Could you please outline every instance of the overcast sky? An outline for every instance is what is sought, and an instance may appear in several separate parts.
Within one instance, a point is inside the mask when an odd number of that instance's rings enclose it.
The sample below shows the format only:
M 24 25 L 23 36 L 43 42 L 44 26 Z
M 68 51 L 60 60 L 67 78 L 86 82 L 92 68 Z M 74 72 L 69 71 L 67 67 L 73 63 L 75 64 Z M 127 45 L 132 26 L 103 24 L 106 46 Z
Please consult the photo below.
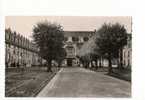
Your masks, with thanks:
M 32 30 L 34 25 L 35 25 L 39 22 L 41 22 L 47 20 L 49 22 L 54 23 L 54 22 L 62 25 L 65 32 L 66 31 L 94 31 L 94 29 L 99 29 L 103 23 L 115 23 L 117 22 L 123 25 L 124 25 L 127 30 L 128 33 L 131 33 L 131 21 L 132 21 L 131 17 L 122 17 L 116 16 L 118 17 L 112 17 L 94 16 L 6 16 L 5 18 L 6 24 L 5 22 L 5 27 L 8 28 L 10 27 L 13 30 L 11 31 L 15 31 L 30 39 L 30 37 L 32 34 Z

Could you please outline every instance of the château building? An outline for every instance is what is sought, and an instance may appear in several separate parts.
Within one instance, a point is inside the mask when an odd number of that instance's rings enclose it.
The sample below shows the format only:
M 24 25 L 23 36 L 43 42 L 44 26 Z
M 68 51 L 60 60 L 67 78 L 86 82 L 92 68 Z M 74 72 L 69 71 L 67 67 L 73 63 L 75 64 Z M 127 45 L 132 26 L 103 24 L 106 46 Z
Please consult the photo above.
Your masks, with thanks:
M 28 67 L 38 65 L 42 64 L 41 63 L 41 59 L 42 61 L 41 57 L 38 56 L 38 50 L 34 44 L 29 40 L 23 36 L 19 34 L 15 33 L 17 32 L 13 32 L 9 29 L 6 29 L 5 32 L 5 59 L 6 67 L 20 67 L 24 66 Z
M 86 43 L 89 39 L 90 38 L 94 35 L 95 31 L 64 31 L 65 42 L 65 46 L 64 47 L 67 53 L 66 59 L 64 61 L 65 65 L 70 66 L 75 66 L 73 65 L 77 64 L 78 60 L 76 56 L 77 56 L 78 49 L 79 51 L 80 49 L 84 43 Z
M 132 65 L 132 39 L 131 34 L 128 34 L 127 41 L 127 45 L 124 46 L 123 51 L 123 63 L 124 67 L 131 67 Z

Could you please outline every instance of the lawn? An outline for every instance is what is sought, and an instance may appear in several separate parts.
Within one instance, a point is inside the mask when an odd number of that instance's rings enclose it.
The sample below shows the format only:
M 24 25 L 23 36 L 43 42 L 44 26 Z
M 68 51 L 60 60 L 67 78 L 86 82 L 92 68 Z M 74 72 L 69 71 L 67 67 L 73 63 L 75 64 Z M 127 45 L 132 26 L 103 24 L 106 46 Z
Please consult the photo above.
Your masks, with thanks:
M 22 70 L 24 71 L 19 70 L 18 72 L 18 70 L 6 71 L 5 88 L 5 96 L 8 97 L 35 97 L 40 91 L 55 75 L 59 70 L 59 69 L 54 67 L 53 69 L 52 67 L 53 72 L 46 72 L 45 68 L 29 68 Z
M 114 72 L 109 75 L 123 80 L 131 82 L 131 78 L 132 80 L 131 75 L 131 70 L 130 69 L 126 69 L 118 70 L 120 69 L 115 69 L 112 71 Z
M 123 80 L 131 82 L 131 70 L 129 69 L 124 69 L 120 70 L 116 68 L 113 68 L 113 73 L 108 74 L 108 67 L 104 67 L 96 69 L 94 68 L 90 68 L 90 70 L 97 72 L 102 72 L 106 75 L 110 75 L 109 76 L 117 78 Z

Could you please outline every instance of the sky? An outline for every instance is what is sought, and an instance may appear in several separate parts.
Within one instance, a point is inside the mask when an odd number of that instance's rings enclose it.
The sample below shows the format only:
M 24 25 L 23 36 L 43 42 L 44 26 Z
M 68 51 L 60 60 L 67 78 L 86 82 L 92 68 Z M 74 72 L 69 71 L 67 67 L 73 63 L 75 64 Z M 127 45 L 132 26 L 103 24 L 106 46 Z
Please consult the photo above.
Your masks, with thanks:
M 32 34 L 32 30 L 34 26 L 35 25 L 39 22 L 43 22 L 43 21 L 47 20 L 48 22 L 55 23 L 59 24 L 63 26 L 63 30 L 66 31 L 94 31 L 95 29 L 97 30 L 103 25 L 101 24 L 108 23 L 121 23 L 119 24 L 124 25 L 128 33 L 131 33 L 132 28 L 132 18 L 129 16 L 6 16 L 5 19 L 5 28 L 11 28 L 13 32 L 14 31 L 17 31 L 15 32 L 19 33 L 25 37 L 31 39 Z

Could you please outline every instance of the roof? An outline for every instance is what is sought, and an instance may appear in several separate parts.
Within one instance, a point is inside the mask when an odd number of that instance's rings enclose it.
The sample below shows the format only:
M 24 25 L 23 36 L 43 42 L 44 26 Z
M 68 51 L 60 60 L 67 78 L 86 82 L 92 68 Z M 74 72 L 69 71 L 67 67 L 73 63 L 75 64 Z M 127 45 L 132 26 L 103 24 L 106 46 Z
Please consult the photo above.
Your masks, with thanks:
M 92 36 L 94 33 L 94 31 L 64 31 L 64 36 L 68 37 L 69 36 L 82 36 L 83 37 L 88 36 Z

